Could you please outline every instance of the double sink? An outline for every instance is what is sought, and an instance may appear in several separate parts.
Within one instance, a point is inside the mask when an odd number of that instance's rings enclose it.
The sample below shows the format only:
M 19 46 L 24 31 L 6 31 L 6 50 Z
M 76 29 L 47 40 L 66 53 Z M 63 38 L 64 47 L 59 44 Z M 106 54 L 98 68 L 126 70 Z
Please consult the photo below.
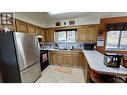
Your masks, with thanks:
M 72 49 L 62 48 L 64 49 L 59 48 L 58 50 L 62 50 L 69 51 L 82 51 L 82 49 Z

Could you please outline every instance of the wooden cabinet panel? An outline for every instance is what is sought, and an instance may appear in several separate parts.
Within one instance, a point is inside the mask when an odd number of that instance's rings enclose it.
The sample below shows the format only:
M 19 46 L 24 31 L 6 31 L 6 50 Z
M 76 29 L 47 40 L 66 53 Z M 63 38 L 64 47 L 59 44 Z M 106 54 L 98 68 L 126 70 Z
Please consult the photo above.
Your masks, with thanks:
M 64 52 L 64 59 L 63 57 L 64 61 L 64 64 L 70 66 L 74 63 L 72 61 L 72 57 L 73 57 L 71 53 L 66 52 L 65 54 Z
M 29 24 L 28 25 L 28 32 L 31 33 L 36 33 L 36 26 Z
M 82 67 L 83 60 L 82 59 L 82 55 L 83 57 L 82 52 L 76 52 L 62 51 L 53 51 L 55 52 L 50 52 L 50 63 L 52 64 L 56 64 L 68 66 L 75 66 Z
M 27 33 L 28 32 L 28 28 L 27 23 L 17 20 L 16 21 L 16 31 L 19 32 L 23 32 Z
M 89 27 L 82 27 L 78 29 L 78 34 L 77 32 L 78 37 L 79 38 L 77 38 L 79 42 L 88 42 L 89 35 L 88 28 Z
M 57 52 L 57 63 L 61 65 L 64 65 L 64 57 L 63 59 L 64 56 L 62 52 Z
M 73 65 L 80 67 L 82 67 L 83 63 L 83 58 L 82 60 L 83 54 L 82 52 L 74 52 L 73 54 L 72 52 L 73 60 Z
M 84 32 L 85 30 L 81 28 L 79 28 L 77 34 L 77 39 L 79 42 L 82 41 L 80 42 L 84 41 Z
M 98 26 L 96 25 L 97 26 L 92 26 L 88 29 L 89 33 L 89 42 L 96 42 L 97 40 L 97 32 Z
M 97 33 L 98 25 L 88 25 L 86 26 L 85 26 L 78 28 L 77 36 L 78 42 L 96 42 L 97 37 Z
M 41 28 L 40 27 L 36 27 L 36 31 L 37 35 L 41 35 Z
M 45 29 L 44 29 L 40 27 L 36 27 L 36 31 L 37 35 L 41 35 L 42 37 L 42 42 L 45 42 Z
M 57 53 L 55 52 L 50 52 L 50 64 L 58 64 L 57 59 Z
M 42 38 L 42 42 L 45 42 L 45 29 L 41 28 L 41 32 Z
M 83 66 L 84 72 L 85 82 L 89 83 L 91 79 L 90 74 L 90 69 L 86 59 L 84 55 L 82 58 L 83 58 Z
M 72 55 L 73 61 L 72 59 L 73 65 L 78 66 L 79 66 L 79 53 L 77 51 L 76 53 L 72 53 Z
M 81 52 L 79 52 L 78 55 L 78 66 L 82 67 L 83 65 L 83 58 L 84 54 Z
M 48 42 L 54 42 L 54 34 L 55 30 L 53 29 L 46 29 L 45 34 L 45 41 Z

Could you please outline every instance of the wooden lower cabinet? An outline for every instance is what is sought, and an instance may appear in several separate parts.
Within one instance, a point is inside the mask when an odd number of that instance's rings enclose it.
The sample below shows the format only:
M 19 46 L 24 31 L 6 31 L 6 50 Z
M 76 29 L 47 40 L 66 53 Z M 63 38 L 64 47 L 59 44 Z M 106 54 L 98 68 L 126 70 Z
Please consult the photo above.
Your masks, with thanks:
M 71 52 L 65 52 L 63 56 L 64 62 L 64 64 L 68 66 L 72 66 L 73 62 L 72 63 L 73 57 Z
M 57 64 L 57 53 L 55 52 L 50 51 L 50 64 Z
M 50 64 L 55 64 L 69 66 L 75 66 L 82 67 L 82 62 L 83 64 L 82 57 L 82 52 L 78 52 L 64 51 L 50 51 Z
M 57 59 L 56 57 L 57 61 L 57 64 L 62 65 L 64 64 L 64 61 L 63 56 L 64 56 L 62 52 L 61 53 L 57 52 Z
M 72 55 L 73 59 L 72 62 L 75 66 L 79 66 L 80 65 L 79 60 L 79 53 L 78 52 L 74 52 Z
M 86 59 L 84 55 L 83 57 L 83 65 L 82 63 L 83 67 L 84 73 L 85 82 L 89 83 L 91 80 L 90 73 L 90 69 Z

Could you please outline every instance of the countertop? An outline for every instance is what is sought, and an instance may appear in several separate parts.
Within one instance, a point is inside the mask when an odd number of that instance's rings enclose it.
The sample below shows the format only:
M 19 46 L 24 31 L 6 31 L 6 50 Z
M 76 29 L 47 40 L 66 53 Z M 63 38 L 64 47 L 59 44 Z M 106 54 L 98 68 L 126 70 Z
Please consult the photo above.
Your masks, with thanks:
M 116 75 L 127 75 L 127 68 L 125 68 L 122 66 L 119 67 L 121 68 L 117 68 L 109 67 L 105 66 L 103 62 L 104 56 L 104 55 L 99 52 L 95 50 L 83 50 L 81 51 L 76 51 L 79 52 L 83 52 L 86 59 L 89 65 L 90 69 L 91 69 L 99 73 L 107 74 Z M 72 50 L 62 50 L 51 48 L 44 48 L 39 50 L 43 50 L 58 51 L 74 51 Z M 75 50 L 74 52 L 76 52 Z
M 43 48 L 39 50 L 43 50 L 56 51 L 63 51 L 76 52 L 84 52 L 80 50 L 62 50 L 51 48 Z
M 90 69 L 91 69 L 97 72 L 105 74 L 118 75 L 127 75 L 127 68 L 125 68 L 122 66 L 119 67 L 121 68 L 117 68 L 109 67 L 105 66 L 103 62 L 104 56 L 104 55 L 97 51 L 96 50 L 92 51 L 83 50 L 84 56 L 85 56 L 88 63 L 90 67 Z

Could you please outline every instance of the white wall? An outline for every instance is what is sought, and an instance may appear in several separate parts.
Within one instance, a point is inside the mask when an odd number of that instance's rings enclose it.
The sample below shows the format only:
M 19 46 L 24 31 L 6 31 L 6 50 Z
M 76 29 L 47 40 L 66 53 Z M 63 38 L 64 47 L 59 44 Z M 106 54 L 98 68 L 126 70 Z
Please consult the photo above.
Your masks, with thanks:
M 68 25 L 69 20 L 75 20 L 75 25 L 81 25 L 94 24 L 99 24 L 100 23 L 100 19 L 103 18 L 115 17 L 126 16 L 127 16 L 127 12 L 101 12 L 99 13 L 95 13 L 85 17 L 79 18 L 70 19 L 60 20 L 53 20 L 49 23 L 48 24 L 47 26 L 50 27 L 54 27 L 56 22 L 59 21 L 63 24 L 61 25 L 64 26 L 63 23 L 65 20 L 67 23 L 67 27 L 69 24 Z
M 95 17 L 90 17 L 92 18 L 77 18 L 71 19 L 61 20 L 57 20 L 61 22 L 61 26 L 65 26 L 65 25 L 62 24 L 65 22 L 68 24 L 66 26 L 69 26 L 69 21 L 71 20 L 75 20 L 75 25 L 82 25 L 95 24 L 99 24 L 100 22 L 100 18 L 98 17 L 99 18 Z M 46 26 L 51 27 L 56 27 L 55 24 L 57 21 L 56 19 L 56 21 L 52 21 Z
M 15 18 L 22 20 L 26 22 L 30 22 L 29 23 L 37 25 L 42 27 L 46 27 L 48 22 L 48 20 L 45 13 L 44 14 L 43 16 L 42 13 L 36 12 L 15 12 Z

